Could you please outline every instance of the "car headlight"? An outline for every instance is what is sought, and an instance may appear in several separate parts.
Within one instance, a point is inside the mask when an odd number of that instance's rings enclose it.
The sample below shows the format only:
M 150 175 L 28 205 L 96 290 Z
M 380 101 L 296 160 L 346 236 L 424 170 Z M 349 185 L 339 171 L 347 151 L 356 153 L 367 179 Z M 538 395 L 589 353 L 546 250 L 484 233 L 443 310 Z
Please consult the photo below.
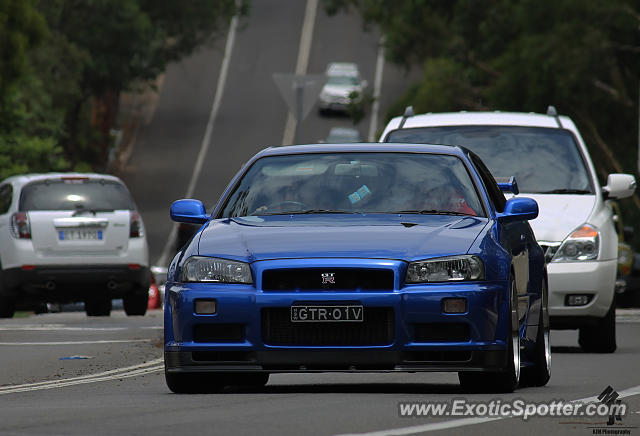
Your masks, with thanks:
M 599 231 L 594 227 L 588 224 L 584 224 L 569 235 L 563 242 L 551 260 L 553 262 L 569 262 L 593 260 L 598 258 L 599 250 Z
M 412 262 L 409 264 L 406 276 L 406 283 L 442 282 L 453 281 L 478 280 L 484 279 L 484 268 L 482 260 L 478 257 L 473 255 L 460 255 Z
M 253 282 L 250 267 L 247 263 L 209 257 L 193 256 L 187 260 L 182 269 L 182 282 L 201 282 L 224 283 L 233 283 L 252 284 Z

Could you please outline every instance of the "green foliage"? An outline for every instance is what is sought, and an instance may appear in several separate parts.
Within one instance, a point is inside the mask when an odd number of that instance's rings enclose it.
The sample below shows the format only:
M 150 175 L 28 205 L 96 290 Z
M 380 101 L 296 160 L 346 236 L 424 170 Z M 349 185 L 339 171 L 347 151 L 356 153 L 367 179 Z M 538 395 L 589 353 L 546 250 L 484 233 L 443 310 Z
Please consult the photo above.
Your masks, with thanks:
M 33 6 L 33 2 L 29 0 L 18 1 L 12 0 L 0 0 L 0 103 L 3 103 L 4 96 L 8 93 L 14 84 L 28 68 L 28 51 L 40 42 L 46 33 L 46 25 L 43 17 Z
M 43 138 L 17 134 L 16 136 L 0 135 L 0 180 L 13 175 L 29 172 L 44 172 L 64 170 L 67 169 L 67 164 L 61 156 L 61 149 L 57 144 L 54 137 Z
M 366 91 L 361 94 L 357 91 L 352 91 L 349 95 L 349 102 L 346 109 L 346 113 L 351 119 L 354 125 L 358 124 L 365 116 L 366 110 L 371 107 L 374 99 L 370 91 Z

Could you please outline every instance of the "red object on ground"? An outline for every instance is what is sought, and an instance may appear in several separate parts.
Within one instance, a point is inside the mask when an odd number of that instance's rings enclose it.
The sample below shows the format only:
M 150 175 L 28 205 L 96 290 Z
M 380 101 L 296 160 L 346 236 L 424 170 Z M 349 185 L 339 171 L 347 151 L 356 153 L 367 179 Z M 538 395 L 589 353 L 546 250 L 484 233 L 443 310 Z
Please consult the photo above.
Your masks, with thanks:
M 151 281 L 149 289 L 148 309 L 158 309 L 162 307 L 162 301 L 161 303 L 160 293 L 153 274 L 151 274 Z

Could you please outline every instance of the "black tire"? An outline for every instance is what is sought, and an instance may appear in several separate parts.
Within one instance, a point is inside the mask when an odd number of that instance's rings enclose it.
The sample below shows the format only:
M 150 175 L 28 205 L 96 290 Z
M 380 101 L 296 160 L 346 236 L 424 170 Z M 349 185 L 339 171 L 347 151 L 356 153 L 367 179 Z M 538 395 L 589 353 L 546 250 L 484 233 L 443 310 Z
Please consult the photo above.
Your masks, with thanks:
M 85 303 L 85 309 L 87 316 L 109 316 L 112 308 L 112 302 L 110 296 L 106 295 L 102 296 L 95 296 L 86 300 Z
M 503 371 L 497 372 L 459 372 L 458 377 L 463 390 L 473 392 L 502 393 L 510 393 L 514 391 L 518 385 L 520 377 L 520 344 L 519 321 L 517 292 L 515 286 L 515 281 L 512 277 L 510 281 L 510 306 L 509 329 L 511 332 L 511 340 L 507 339 L 506 362 L 506 366 Z
M 616 330 L 615 309 L 616 305 L 615 296 L 609 309 L 604 317 L 599 320 L 595 326 L 588 326 L 579 328 L 579 344 L 584 352 L 591 353 L 614 353 L 617 347 L 616 340 Z
M 539 318 L 538 329 L 534 351 L 533 359 L 534 367 L 526 367 L 522 369 L 520 384 L 523 386 L 545 386 L 549 381 L 551 374 L 551 358 L 550 335 L 550 327 L 548 309 L 548 293 L 546 283 L 543 282 L 542 297 L 542 303 Z
M 15 313 L 15 300 L 13 297 L 5 296 L 0 296 L 0 318 L 12 318 Z
M 2 289 L 4 288 L 2 277 L 2 267 L 0 263 L 0 318 L 11 318 L 15 315 L 16 302 L 16 298 L 10 294 L 6 296 L 6 289 Z
M 49 311 L 46 303 L 38 303 L 36 305 L 35 303 L 33 310 L 35 315 L 36 314 L 42 314 L 49 313 Z
M 127 294 L 123 296 L 123 304 L 124 310 L 127 316 L 145 316 L 148 306 L 149 297 L 148 295 L 148 291 L 143 292 L 139 291 L 135 291 Z
M 171 391 L 177 394 L 215 393 L 221 391 L 225 385 L 222 376 L 219 374 L 197 373 L 170 373 L 165 370 L 165 380 L 168 387 Z

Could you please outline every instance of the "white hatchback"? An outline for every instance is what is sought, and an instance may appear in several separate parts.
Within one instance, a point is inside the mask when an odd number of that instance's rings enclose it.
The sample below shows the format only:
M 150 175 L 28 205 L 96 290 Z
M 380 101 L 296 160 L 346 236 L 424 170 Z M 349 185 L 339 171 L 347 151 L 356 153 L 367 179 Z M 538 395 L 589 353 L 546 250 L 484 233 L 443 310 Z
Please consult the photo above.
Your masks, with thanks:
M 606 186 L 601 187 L 586 146 L 577 128 L 571 119 L 565 116 L 559 116 L 551 106 L 547 114 L 491 112 L 434 113 L 414 116 L 409 107 L 405 116 L 395 118 L 388 123 L 381 137 L 382 142 L 423 143 L 461 145 L 477 154 L 496 178 L 514 176 L 521 193 L 536 200 L 540 208 L 539 217 L 530 222 L 539 244 L 545 252 L 548 272 L 549 308 L 552 329 L 579 329 L 579 343 L 586 352 L 612 352 L 616 350 L 614 293 L 617 265 L 618 238 L 614 226 L 612 210 L 607 200 L 624 198 L 632 195 L 635 189 L 635 177 L 625 174 L 610 174 Z
M 122 298 L 125 311 L 128 315 L 145 315 L 147 307 L 150 277 L 147 245 L 143 222 L 127 189 L 121 180 L 114 176 L 89 173 L 50 173 L 14 176 L 0 182 L 0 317 L 12 317 L 17 307 L 32 308 L 47 303 L 60 303 L 84 301 L 87 315 L 106 316 L 110 314 L 112 298 Z

